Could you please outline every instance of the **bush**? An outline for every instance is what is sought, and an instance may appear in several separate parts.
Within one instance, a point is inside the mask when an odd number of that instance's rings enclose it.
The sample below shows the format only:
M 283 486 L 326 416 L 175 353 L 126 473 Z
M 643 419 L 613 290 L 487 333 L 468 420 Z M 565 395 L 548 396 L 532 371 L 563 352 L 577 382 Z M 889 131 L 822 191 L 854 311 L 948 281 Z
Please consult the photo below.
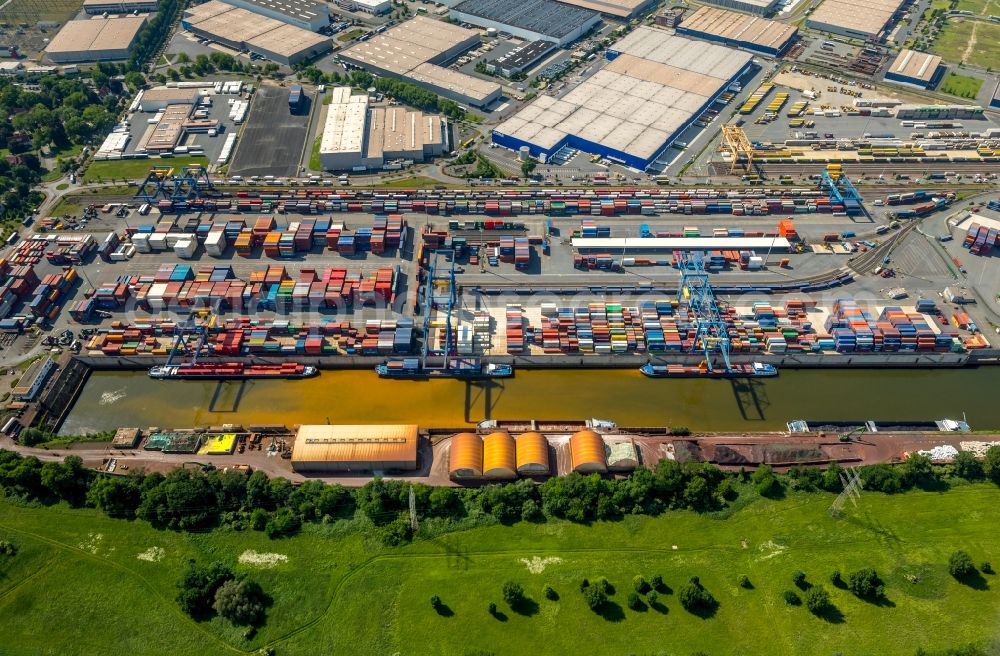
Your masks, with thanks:
M 543 589 L 543 595 L 548 599 L 553 601 L 558 599 L 558 593 L 549 585 L 545 585 Z
M 18 550 L 15 544 L 9 541 L 5 540 L 0 540 L 0 555 L 12 556 L 16 555 Z
M 442 601 L 438 595 L 434 595 L 430 597 L 430 603 L 433 608 L 437 609 L 442 605 Z
M 800 571 L 795 571 L 792 575 L 792 580 L 795 585 L 801 589 L 805 587 L 806 583 L 806 576 L 804 572 Z
M 649 590 L 650 586 L 643 576 L 637 574 L 633 579 L 633 587 L 636 593 L 643 594 Z
M 768 497 L 773 497 L 779 495 L 782 488 L 780 482 L 771 469 L 770 465 L 763 464 L 752 474 L 751 480 L 755 486 L 757 491 L 761 496 Z
M 235 578 L 232 571 L 225 565 L 217 561 L 207 566 L 200 566 L 191 560 L 178 586 L 180 590 L 177 600 L 183 611 L 192 618 L 201 619 L 206 618 L 212 614 L 217 590 L 225 583 Z
M 294 513 L 288 508 L 282 508 L 276 512 L 267 523 L 264 530 L 267 536 L 273 539 L 292 535 L 298 532 L 301 527 L 301 521 L 298 515 Z
M 955 579 L 964 579 L 974 574 L 976 569 L 969 554 L 962 550 L 958 550 L 950 555 L 948 565 L 948 571 Z
M 830 576 L 830 581 L 834 586 L 839 588 L 844 587 L 844 582 L 842 578 L 841 574 L 839 570 L 834 570 Z
M 801 605 L 801 600 L 797 593 L 791 590 L 786 590 L 783 594 L 784 599 L 785 603 L 792 606 L 796 606 Z
M 222 617 L 237 625 L 256 625 L 264 618 L 265 596 L 261 588 L 257 583 L 247 579 L 227 581 L 220 586 L 216 592 L 213 608 Z
M 630 609 L 637 610 L 641 604 L 639 595 L 635 592 L 633 592 L 628 594 L 627 600 L 627 604 Z
M 647 600 L 650 606 L 654 606 L 658 600 L 658 594 L 655 590 L 649 592 L 647 596 Z
M 741 575 L 738 580 L 738 585 L 743 588 L 748 589 L 753 587 L 747 575 Z
M 508 581 L 503 584 L 502 591 L 503 599 L 508 605 L 513 607 L 524 599 L 524 591 L 521 585 L 512 581 Z
M 657 574 L 652 577 L 650 581 L 650 584 L 653 589 L 658 591 L 662 590 L 663 586 L 663 581 L 662 576 Z
M 588 579 L 584 578 L 581 582 L 580 587 L 581 592 L 582 592 L 591 585 Z
M 713 610 L 717 603 L 713 596 L 702 585 L 698 577 L 692 577 L 689 582 L 682 587 L 679 593 L 679 599 L 682 606 L 690 612 L 695 613 L 699 611 Z
M 589 608 L 593 611 L 599 610 L 607 601 L 607 595 L 600 586 L 593 585 L 583 589 L 583 596 Z
M 993 574 L 994 571 L 990 562 L 985 560 L 980 566 L 980 570 L 985 574 Z
M 860 598 L 873 600 L 884 597 L 885 591 L 882 583 L 875 570 L 871 568 L 865 568 L 850 574 L 848 578 L 848 587 L 852 593 Z
M 497 607 L 496 603 L 491 602 L 488 606 L 488 611 L 491 616 L 495 616 L 497 612 Z
M 830 609 L 831 603 L 829 595 L 823 587 L 819 586 L 814 586 L 805 594 L 805 603 L 808 610 L 815 615 L 822 615 Z

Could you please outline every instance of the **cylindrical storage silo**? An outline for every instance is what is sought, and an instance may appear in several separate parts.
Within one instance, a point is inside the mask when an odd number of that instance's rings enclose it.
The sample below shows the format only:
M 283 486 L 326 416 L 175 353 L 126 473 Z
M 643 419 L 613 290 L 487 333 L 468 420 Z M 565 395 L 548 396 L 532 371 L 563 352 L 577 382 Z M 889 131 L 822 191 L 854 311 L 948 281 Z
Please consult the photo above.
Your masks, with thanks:
M 537 432 L 528 432 L 517 437 L 515 443 L 517 472 L 522 475 L 544 475 L 550 472 L 548 444 L 544 436 Z
M 513 479 L 517 477 L 514 439 L 505 431 L 497 431 L 486 436 L 483 441 L 483 476 L 488 479 Z
M 574 471 L 582 473 L 606 473 L 607 469 L 604 442 L 601 436 L 592 430 L 582 430 L 572 435 L 570 439 L 571 458 Z
M 471 433 L 462 433 L 452 436 L 449 451 L 449 476 L 453 479 L 468 479 L 481 478 L 483 474 L 483 441 L 478 435 Z

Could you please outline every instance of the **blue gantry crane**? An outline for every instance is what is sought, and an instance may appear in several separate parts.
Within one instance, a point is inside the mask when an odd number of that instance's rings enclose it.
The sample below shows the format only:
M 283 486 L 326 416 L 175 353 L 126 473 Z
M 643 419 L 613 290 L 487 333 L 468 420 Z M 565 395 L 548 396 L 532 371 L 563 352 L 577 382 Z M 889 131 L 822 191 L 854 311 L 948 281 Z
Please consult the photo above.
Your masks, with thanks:
M 424 287 L 423 298 L 423 344 L 421 352 L 421 368 L 425 370 L 434 369 L 448 369 L 451 358 L 455 355 L 452 351 L 453 337 L 453 315 L 458 304 L 458 294 L 455 273 L 454 253 L 450 250 L 433 250 L 427 256 L 427 276 Z M 442 348 L 434 344 L 431 327 L 438 310 L 444 310 L 444 323 L 445 337 Z M 443 358 L 440 365 L 430 364 L 429 359 Z
M 692 352 L 703 352 L 708 371 L 716 371 L 713 362 L 713 355 L 717 353 L 721 359 L 722 370 L 729 373 L 732 369 L 730 357 L 731 344 L 726 323 L 721 313 L 704 265 L 704 255 L 699 252 L 686 252 L 681 255 L 679 262 L 681 277 L 678 289 L 678 298 L 687 304 L 696 325 L 696 333 L 692 343 Z
M 848 216 L 856 216 L 864 213 L 861 196 L 844 172 L 840 164 L 829 164 L 822 172 L 820 178 L 820 186 L 829 193 L 829 202 L 843 205 Z
M 199 356 L 207 341 L 208 333 L 208 325 L 205 323 L 198 324 L 195 319 L 199 314 L 199 310 L 193 310 L 184 322 L 178 323 L 175 329 L 176 332 L 175 339 L 166 359 L 164 366 L 169 366 L 180 352 L 185 352 L 187 348 L 183 348 L 184 339 L 188 334 L 198 333 L 199 336 L 193 351 L 192 360 L 191 364 L 195 364 Z
M 205 166 L 188 166 L 183 168 L 179 174 L 175 174 L 174 168 L 167 166 L 159 166 L 151 168 L 145 179 L 140 185 L 133 199 L 149 203 L 153 203 L 161 199 L 166 199 L 174 201 L 187 201 L 198 198 L 206 191 L 215 189 Z

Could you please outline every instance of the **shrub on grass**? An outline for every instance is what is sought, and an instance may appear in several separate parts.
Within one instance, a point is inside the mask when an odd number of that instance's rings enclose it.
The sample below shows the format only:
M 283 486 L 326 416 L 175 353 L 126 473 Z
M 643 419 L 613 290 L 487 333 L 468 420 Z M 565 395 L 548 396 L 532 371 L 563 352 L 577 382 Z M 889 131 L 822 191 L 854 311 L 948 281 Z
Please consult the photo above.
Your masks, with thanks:
M 259 584 L 249 579 L 238 580 L 234 579 L 222 584 L 216 592 L 213 608 L 219 615 L 237 626 L 257 625 L 263 619 L 265 606 L 265 596 Z
M 497 612 L 497 607 L 496 603 L 491 602 L 488 606 L 488 611 L 491 616 L 495 616 Z
M 640 598 L 636 591 L 628 594 L 627 600 L 627 604 L 629 608 L 635 610 L 640 607 Z
M 688 611 L 693 613 L 713 609 L 717 603 L 711 593 L 704 588 L 698 577 L 692 577 L 689 582 L 682 587 L 678 595 L 681 605 Z
M 546 598 L 550 600 L 558 600 L 558 595 L 554 589 L 550 585 L 546 585 L 543 589 L 543 593 Z
M 653 589 L 658 591 L 662 590 L 663 586 L 663 580 L 661 575 L 657 574 L 652 577 L 650 581 L 650 584 Z
M 749 589 L 753 587 L 747 575 L 741 575 L 738 580 L 739 586 L 745 589 Z
M 830 581 L 834 586 L 839 588 L 844 586 L 844 582 L 842 578 L 841 574 L 839 570 L 834 570 L 830 576 Z
M 783 594 L 784 600 L 788 605 L 795 606 L 801 605 L 801 600 L 798 594 L 791 590 L 786 590 Z
M 949 556 L 948 569 L 949 573 L 956 579 L 963 579 L 968 577 L 975 573 L 976 569 L 971 558 L 968 553 L 962 550 L 957 550 Z
M 805 586 L 806 576 L 804 572 L 800 571 L 795 571 L 792 575 L 792 581 L 797 587 L 802 588 Z
M 820 586 L 814 586 L 809 589 L 805 596 L 805 603 L 808 610 L 815 615 L 819 616 L 828 611 L 831 606 L 831 602 L 828 592 Z
M 607 600 L 607 595 L 599 586 L 593 585 L 595 586 L 589 586 L 583 589 L 583 596 L 589 608 L 595 612 L 603 606 Z
M 850 574 L 848 578 L 848 587 L 852 593 L 860 598 L 874 600 L 882 598 L 885 594 L 884 585 L 874 569 L 870 568 L 864 568 Z
M 633 586 L 636 593 L 643 594 L 649 590 L 650 586 L 643 576 L 637 574 L 633 579 Z
M 980 566 L 980 570 L 985 574 L 993 574 L 994 571 L 990 562 L 985 560 Z
M 12 556 L 16 555 L 17 551 L 17 546 L 13 543 L 9 541 L 5 540 L 0 540 L 0 555 L 5 555 Z
M 441 598 L 437 595 L 433 595 L 430 599 L 430 603 L 433 608 L 437 609 L 441 606 L 442 602 Z
M 508 581 L 504 583 L 502 590 L 503 598 L 506 603 L 512 607 L 524 599 L 524 591 L 521 585 L 512 581 Z

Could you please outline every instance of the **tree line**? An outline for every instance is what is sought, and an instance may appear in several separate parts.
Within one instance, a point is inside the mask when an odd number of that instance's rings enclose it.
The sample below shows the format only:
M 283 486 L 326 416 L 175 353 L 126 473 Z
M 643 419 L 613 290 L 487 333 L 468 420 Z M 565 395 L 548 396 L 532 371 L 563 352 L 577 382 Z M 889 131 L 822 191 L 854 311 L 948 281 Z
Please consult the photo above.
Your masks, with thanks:
M 304 523 L 330 523 L 364 516 L 377 537 L 386 545 L 398 545 L 413 538 L 409 512 L 409 495 L 412 488 L 420 521 L 445 528 L 456 521 L 490 519 L 504 524 L 544 521 L 549 517 L 583 523 L 598 520 L 616 520 L 628 515 L 657 515 L 676 508 L 708 513 L 724 509 L 744 493 L 777 498 L 787 490 L 840 492 L 839 465 L 827 468 L 795 467 L 786 474 L 775 474 L 766 464 L 755 471 L 726 472 L 710 464 L 662 460 L 651 468 L 640 467 L 627 477 L 614 479 L 576 474 L 550 478 L 540 484 L 527 480 L 469 488 L 437 487 L 377 478 L 356 489 L 311 480 L 296 486 L 283 477 L 270 478 L 260 470 L 251 474 L 213 469 L 176 469 L 167 474 L 135 472 L 122 476 L 102 474 L 83 468 L 81 458 L 69 455 L 63 462 L 42 462 L 35 458 L 0 449 L 0 488 L 9 496 L 48 503 L 66 501 L 71 505 L 95 507 L 111 517 L 149 521 L 153 526 L 178 530 L 200 530 L 222 525 L 239 530 L 261 530 L 274 539 L 298 532 Z M 914 488 L 943 489 L 953 477 L 969 480 L 988 478 L 1000 484 L 1000 448 L 992 446 L 983 462 L 961 455 L 953 464 L 934 467 L 926 457 L 915 454 L 901 466 L 873 465 L 858 468 L 866 490 L 894 493 Z

